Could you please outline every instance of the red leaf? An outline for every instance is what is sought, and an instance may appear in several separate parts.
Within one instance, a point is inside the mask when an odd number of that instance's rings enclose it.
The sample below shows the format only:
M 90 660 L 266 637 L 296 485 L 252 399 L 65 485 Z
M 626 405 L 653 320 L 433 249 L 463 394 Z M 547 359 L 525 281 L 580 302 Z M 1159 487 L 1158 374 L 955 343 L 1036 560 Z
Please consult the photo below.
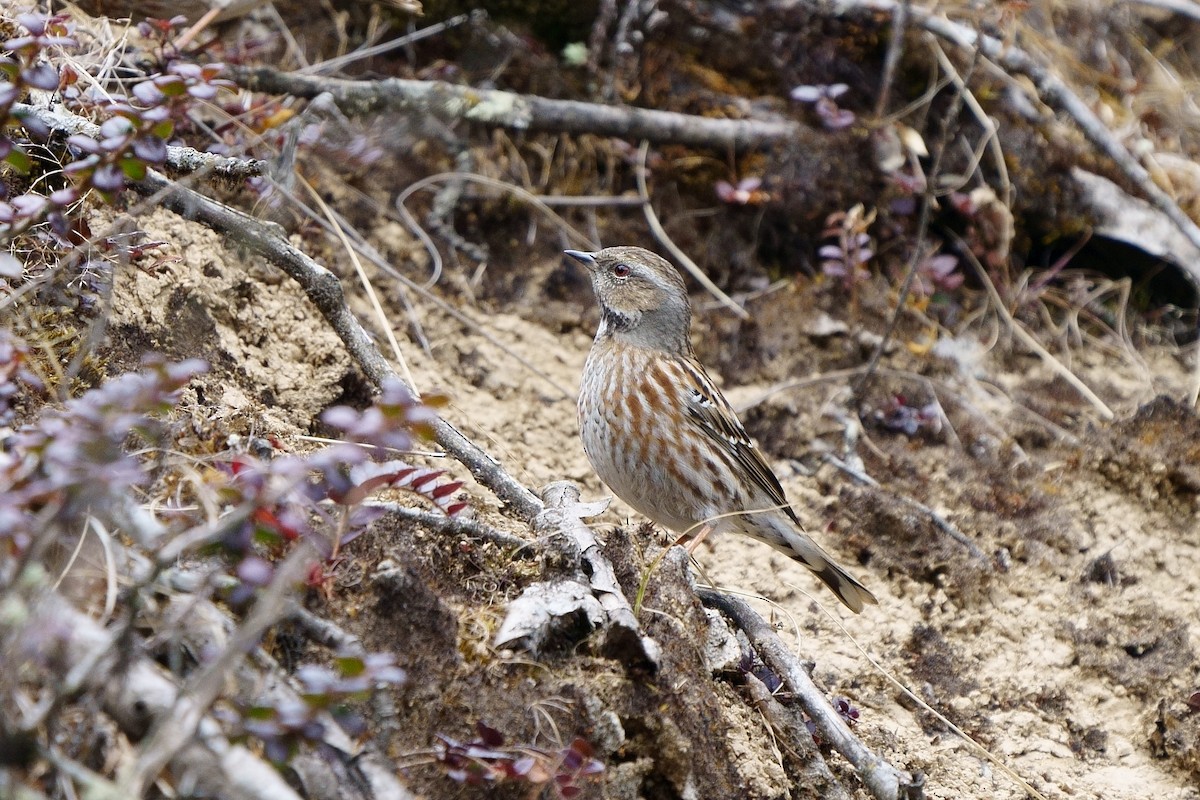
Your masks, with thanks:
M 433 470 L 412 480 L 409 484 L 413 489 L 418 489 L 432 481 L 436 480 L 442 474 L 442 470 Z
M 433 489 L 429 494 L 433 499 L 441 499 L 458 491 L 463 485 L 461 481 L 456 481 L 439 486 Z
M 504 737 L 499 731 L 481 721 L 476 721 L 476 732 L 481 742 L 485 745 L 492 748 L 501 747 L 504 743 Z

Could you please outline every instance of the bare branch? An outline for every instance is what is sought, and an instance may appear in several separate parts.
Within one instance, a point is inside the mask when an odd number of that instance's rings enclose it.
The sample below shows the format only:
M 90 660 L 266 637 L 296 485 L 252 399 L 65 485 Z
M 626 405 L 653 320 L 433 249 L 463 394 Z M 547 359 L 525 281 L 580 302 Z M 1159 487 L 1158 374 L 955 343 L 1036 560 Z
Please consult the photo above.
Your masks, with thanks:
M 159 173 L 152 171 L 136 187 L 141 193 L 162 195 L 164 206 L 185 217 L 198 221 L 231 238 L 282 269 L 299 284 L 340 337 L 353 358 L 376 385 L 399 378 L 347 305 L 341 284 L 336 276 L 305 254 L 293 247 L 266 224 L 170 181 Z M 497 497 L 525 519 L 532 519 L 541 509 L 540 501 L 506 472 L 495 460 L 467 439 L 448 422 L 439 418 L 434 424 L 435 440 L 448 452 L 466 466 L 480 483 L 493 491 Z
M 698 588 L 697 592 L 705 605 L 719 610 L 731 619 L 746 634 L 752 645 L 768 666 L 787 683 L 825 741 L 829 742 L 855 769 L 870 793 L 879 800 L 919 800 L 924 797 L 924 777 L 922 773 L 911 774 L 901 771 L 870 751 L 853 733 L 846 723 L 812 681 L 797 659 L 778 637 L 774 629 L 743 600 L 711 589 Z
M 267 162 L 262 160 L 232 158 L 198 151 L 190 147 L 167 146 L 166 165 L 172 169 L 184 172 L 209 172 L 224 178 L 241 179 L 263 175 L 267 169 Z M 63 110 L 58 110 L 22 103 L 14 103 L 13 112 L 17 115 L 27 114 L 35 117 L 54 130 L 71 134 L 81 134 L 97 139 L 101 138 L 99 126 L 84 118 Z
M 598 621 L 605 631 L 600 651 L 629 667 L 656 670 L 660 662 L 660 647 L 652 638 L 642 633 L 634 613 L 617 580 L 612 565 L 604 555 L 593 532 L 581 519 L 602 512 L 608 502 L 580 504 L 579 488 L 568 482 L 555 482 L 543 488 L 542 493 L 545 508 L 533 524 L 538 535 L 564 537 L 583 567 L 578 580 L 531 586 L 526 602 L 512 605 L 497 637 L 497 643 L 502 646 L 517 639 L 541 636 L 539 631 L 565 615 L 581 614 Z
M 390 514 L 451 536 L 464 537 L 489 541 L 502 547 L 520 549 L 530 547 L 530 541 L 514 535 L 501 531 L 474 519 L 465 519 L 460 516 L 447 516 L 443 513 L 415 509 L 392 502 L 369 500 L 364 505 L 385 509 Z
M 988 275 L 987 271 L 961 239 L 951 231 L 949 235 L 956 241 L 964 257 L 973 267 L 984 285 L 997 312 L 1014 335 L 1029 349 L 1041 358 L 1051 370 L 1060 376 L 1091 404 L 1104 419 L 1111 420 L 1116 416 L 1111 409 L 1093 390 L 1052 354 L 1014 317 Z
M 70 674 L 80 673 L 85 688 L 99 693 L 104 709 L 127 735 L 136 740 L 143 735 L 147 724 L 179 711 L 180 690 L 158 665 L 146 658 L 125 654 L 126 668 L 114 670 L 117 661 L 116 636 L 56 594 L 46 593 L 37 603 L 31 624 L 46 630 L 70 630 L 62 654 Z M 225 739 L 218 724 L 210 717 L 202 715 L 198 718 L 197 735 L 171 756 L 170 765 L 174 774 L 193 780 L 198 794 L 241 800 L 299 800 L 299 796 L 291 789 L 276 770 L 239 745 L 232 744 Z
M 461 120 L 490 127 L 572 134 L 586 134 L 735 151 L 759 148 L 800 136 L 803 126 L 790 120 L 714 119 L 672 112 L 552 99 L 497 90 L 482 89 L 434 81 L 420 81 L 394 78 L 372 81 L 355 81 L 286 73 L 272 69 L 229 66 L 225 73 L 246 90 L 313 98 L 328 91 L 345 114 L 361 116 L 386 111 L 431 115 L 444 120 Z
M 749 319 L 749 313 L 712 282 L 704 273 L 670 238 L 658 219 L 651 202 L 647 185 L 647 158 L 650 142 L 643 140 L 639 146 L 636 176 L 639 194 L 646 220 L 657 241 L 670 252 L 673 258 L 689 272 L 722 306 L 727 308 L 743 319 Z

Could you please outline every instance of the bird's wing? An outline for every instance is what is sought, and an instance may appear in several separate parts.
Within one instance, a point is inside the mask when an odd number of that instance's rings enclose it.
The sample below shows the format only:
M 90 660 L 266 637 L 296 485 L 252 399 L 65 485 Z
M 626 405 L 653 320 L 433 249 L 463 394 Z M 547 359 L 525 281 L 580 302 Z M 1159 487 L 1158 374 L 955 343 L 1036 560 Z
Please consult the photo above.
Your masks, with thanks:
M 688 417 L 709 437 L 731 455 L 736 466 L 762 490 L 774 505 L 779 506 L 795 523 L 800 523 L 788 504 L 781 485 L 759 450 L 746 432 L 732 407 L 705 371 L 702 365 L 693 358 L 683 358 L 678 362 L 687 379 L 685 394 Z

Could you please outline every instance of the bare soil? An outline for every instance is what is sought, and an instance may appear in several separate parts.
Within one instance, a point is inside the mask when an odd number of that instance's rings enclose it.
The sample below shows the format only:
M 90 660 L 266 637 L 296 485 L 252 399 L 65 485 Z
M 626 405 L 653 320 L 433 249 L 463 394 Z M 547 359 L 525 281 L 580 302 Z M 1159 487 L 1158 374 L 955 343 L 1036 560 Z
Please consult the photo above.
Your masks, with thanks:
M 903 324 L 862 409 L 866 423 L 855 450 L 878 487 L 863 486 L 819 457 L 843 451 L 845 371 L 862 365 L 893 297 L 883 282 L 868 284 L 858 310 L 848 307 L 834 285 L 801 276 L 748 302 L 748 322 L 702 304 L 694 324 L 695 344 L 768 454 L 805 525 L 870 587 L 881 603 L 856 616 L 843 609 L 804 570 L 763 545 L 736 538 L 721 538 L 699 552 L 699 565 L 715 585 L 749 595 L 813 669 L 816 683 L 860 709 L 857 732 L 869 746 L 900 767 L 927 773 L 929 798 L 1018 798 L 1024 795 L 1010 778 L 899 689 L 901 683 L 1049 798 L 1200 799 L 1200 717 L 1184 703 L 1200 686 L 1200 419 L 1178 403 L 1190 381 L 1188 358 L 1164 345 L 1051 348 L 1117 412 L 1111 423 L 995 323 L 920 353 L 917 326 Z M 480 719 L 516 742 L 547 746 L 585 737 L 607 769 L 584 796 L 633 799 L 822 797 L 825 790 L 804 777 L 808 756 L 780 746 L 732 673 L 712 679 L 703 663 L 704 614 L 677 553 L 662 561 L 650 578 L 640 621 L 664 648 L 664 669 L 655 676 L 591 654 L 585 638 L 537 660 L 490 644 L 508 601 L 556 565 L 388 520 L 352 544 L 325 596 L 313 593 L 308 604 L 361 636 L 368 647 L 397 653 L 411 680 L 392 699 L 372 707 L 372 722 L 415 789 L 427 797 L 524 797 L 525 787 L 471 788 L 450 781 L 428 756 L 437 733 L 467 740 Z M 315 417 L 333 403 L 366 401 L 366 385 L 316 311 L 289 280 L 195 224 L 157 210 L 138 224 L 179 259 L 121 273 L 114 296 L 109 355 L 116 367 L 150 349 L 208 359 L 214 368 L 188 395 L 189 424 L 207 440 L 234 435 L 268 437 L 286 449 L 312 447 L 296 435 L 319 432 Z M 449 397 L 445 416 L 531 488 L 564 478 L 582 484 L 585 499 L 606 496 L 579 448 L 573 398 L 596 318 L 589 289 L 545 245 L 494 261 L 467 297 L 468 276 L 452 264 L 436 291 L 479 323 L 471 327 L 411 295 L 429 352 L 417 345 L 394 282 L 374 274 L 418 389 Z M 666 540 L 616 501 L 595 523 L 630 597 Z M 896 395 L 941 403 L 948 422 L 942 432 L 905 436 L 873 424 L 871 411 Z M 496 526 L 528 537 L 457 464 L 434 461 L 465 481 L 475 515 Z M 381 226 L 375 244 L 390 253 L 416 250 L 394 226 Z M 905 500 L 926 505 L 966 535 L 976 555 Z M 828 763 L 856 798 L 866 796 L 844 763 L 831 754 Z M 280 638 L 275 646 L 295 658 L 322 656 L 313 646 Z M 783 381 L 825 375 L 795 388 L 764 396 Z M 340 257 L 329 260 L 353 292 L 355 279 Z M 420 259 L 396 259 L 400 268 L 424 276 Z M 368 304 L 355 293 L 354 310 L 375 325 Z

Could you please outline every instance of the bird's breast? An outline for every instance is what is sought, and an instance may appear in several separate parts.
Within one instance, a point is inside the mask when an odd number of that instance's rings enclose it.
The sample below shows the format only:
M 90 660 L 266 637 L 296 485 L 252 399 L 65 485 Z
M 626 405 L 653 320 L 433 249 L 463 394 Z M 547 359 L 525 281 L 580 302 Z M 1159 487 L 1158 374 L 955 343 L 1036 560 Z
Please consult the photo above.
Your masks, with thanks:
M 597 474 L 619 498 L 658 524 L 683 533 L 711 515 L 711 482 L 696 469 L 697 435 L 683 423 L 681 400 L 683 388 L 672 379 L 668 361 L 651 351 L 630 347 L 620 348 L 598 341 L 590 353 L 583 376 L 578 405 L 582 443 L 586 454 Z

